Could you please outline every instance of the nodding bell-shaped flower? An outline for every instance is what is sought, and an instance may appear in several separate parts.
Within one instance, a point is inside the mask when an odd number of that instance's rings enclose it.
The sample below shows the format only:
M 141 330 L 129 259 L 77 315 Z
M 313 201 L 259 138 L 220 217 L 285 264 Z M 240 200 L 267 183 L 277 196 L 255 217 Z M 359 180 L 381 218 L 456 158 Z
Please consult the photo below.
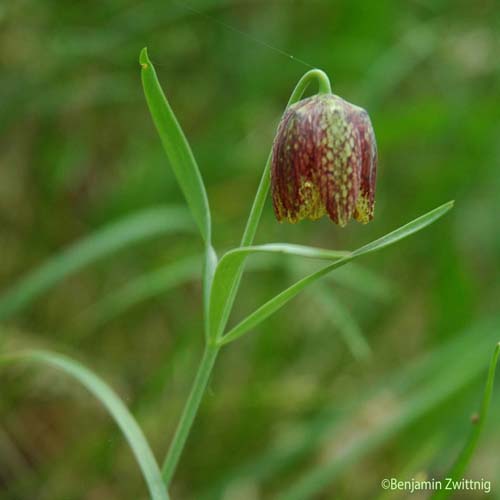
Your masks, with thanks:
M 274 210 L 278 220 L 294 223 L 306 218 L 317 220 L 326 214 L 336 223 L 343 227 L 352 218 L 365 224 L 373 219 L 377 158 L 377 148 L 372 124 L 366 111 L 332 94 L 318 94 L 290 106 L 285 112 L 279 125 L 272 152 L 271 181 Z

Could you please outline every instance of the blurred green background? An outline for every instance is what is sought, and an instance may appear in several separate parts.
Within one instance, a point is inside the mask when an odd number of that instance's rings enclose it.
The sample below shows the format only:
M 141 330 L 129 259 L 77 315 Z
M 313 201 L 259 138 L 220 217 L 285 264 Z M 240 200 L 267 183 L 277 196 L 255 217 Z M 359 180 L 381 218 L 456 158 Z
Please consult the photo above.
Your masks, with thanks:
M 353 249 L 453 198 L 456 209 L 428 229 L 321 282 L 221 354 L 172 487 L 173 499 L 242 500 L 281 498 L 344 499 L 409 498 L 408 492 L 383 494 L 381 478 L 442 477 L 463 445 L 483 390 L 489 358 L 500 335 L 500 231 L 500 144 L 499 97 L 500 7 L 497 0 L 469 1 L 228 0 L 152 1 L 96 0 L 81 2 L 19 0 L 0 3 L 0 299 L 4 302 L 20 279 L 74 243 L 107 226 L 152 208 L 184 204 L 144 102 L 137 59 L 146 44 L 168 97 L 192 145 L 206 183 L 213 214 L 215 244 L 219 252 L 238 243 L 277 124 L 292 88 L 308 67 L 260 43 L 265 42 L 329 73 L 335 93 L 368 109 L 378 138 L 379 158 L 376 217 L 368 227 L 353 223 L 343 230 L 325 220 L 293 226 L 276 224 L 269 201 L 257 237 L 258 243 L 283 241 L 337 249 Z M 86 266 L 3 315 L 0 325 L 2 351 L 44 346 L 72 355 L 98 372 L 120 393 L 143 426 L 157 456 L 163 458 L 202 351 L 201 291 L 194 259 L 203 249 L 197 236 L 183 229 L 158 232 Z M 118 429 L 92 397 L 63 376 L 48 369 L 19 367 L 2 370 L 0 408 L 0 499 L 144 499 L 148 494 L 132 455 Z M 299 259 L 255 260 L 239 294 L 232 321 L 238 320 L 310 268 Z M 492 480 L 491 498 L 500 498 L 500 395 L 496 392 L 488 424 L 466 477 Z M 457 498 L 483 498 L 481 491 L 457 494 Z

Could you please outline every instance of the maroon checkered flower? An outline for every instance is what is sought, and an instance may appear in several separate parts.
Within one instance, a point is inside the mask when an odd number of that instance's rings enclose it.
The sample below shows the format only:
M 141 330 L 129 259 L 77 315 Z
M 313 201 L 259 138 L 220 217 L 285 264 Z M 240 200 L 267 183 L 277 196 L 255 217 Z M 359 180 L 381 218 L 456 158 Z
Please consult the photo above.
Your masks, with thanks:
M 333 94 L 319 94 L 294 104 L 287 109 L 279 125 L 273 148 L 271 172 L 271 179 L 274 210 L 278 221 L 286 220 L 295 223 L 305 218 L 316 220 L 326 214 L 337 224 L 344 226 L 352 217 L 363 224 L 373 219 L 377 156 L 377 150 L 374 132 L 367 112 Z

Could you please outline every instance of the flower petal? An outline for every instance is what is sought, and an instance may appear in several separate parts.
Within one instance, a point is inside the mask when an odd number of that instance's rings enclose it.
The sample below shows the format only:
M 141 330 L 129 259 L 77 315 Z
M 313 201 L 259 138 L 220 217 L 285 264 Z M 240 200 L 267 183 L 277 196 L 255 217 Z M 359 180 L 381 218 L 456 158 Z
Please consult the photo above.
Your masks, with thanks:
M 359 195 L 356 204 L 356 208 L 354 213 L 354 217 L 358 222 L 367 223 L 372 220 L 374 216 L 375 194 L 376 176 L 378 159 L 376 142 L 373 128 L 368 114 L 365 110 L 361 110 L 362 111 L 358 116 L 358 132 L 360 137 L 362 156 L 360 187 Z

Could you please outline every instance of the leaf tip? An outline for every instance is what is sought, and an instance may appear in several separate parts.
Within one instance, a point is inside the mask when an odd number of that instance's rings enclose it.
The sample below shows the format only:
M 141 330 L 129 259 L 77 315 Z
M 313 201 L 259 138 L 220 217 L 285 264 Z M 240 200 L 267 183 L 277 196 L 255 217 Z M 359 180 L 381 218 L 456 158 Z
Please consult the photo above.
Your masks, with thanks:
M 445 211 L 443 212 L 446 212 L 450 210 L 454 207 L 455 203 L 455 200 L 450 200 L 439 207 L 437 208 Z
M 445 203 L 436 209 L 436 211 L 440 211 L 441 215 L 443 215 L 449 211 L 453 208 L 454 208 L 455 202 L 455 200 L 449 200 L 449 201 Z
M 150 62 L 148 55 L 147 48 L 148 47 L 145 47 L 141 50 L 139 58 L 139 62 L 142 68 L 142 69 L 146 69 L 148 66 Z

